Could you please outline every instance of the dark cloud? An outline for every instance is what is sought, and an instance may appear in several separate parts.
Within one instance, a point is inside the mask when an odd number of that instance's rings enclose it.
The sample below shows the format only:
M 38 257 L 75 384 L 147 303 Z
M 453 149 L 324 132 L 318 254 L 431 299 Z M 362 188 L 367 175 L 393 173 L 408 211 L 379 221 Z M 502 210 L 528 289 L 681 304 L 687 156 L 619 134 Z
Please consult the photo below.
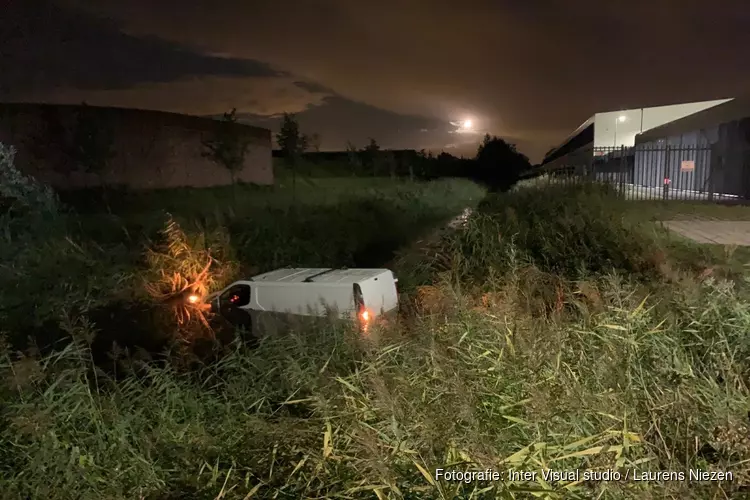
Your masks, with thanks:
M 136 37 L 123 33 L 115 22 L 93 17 L 84 12 L 68 9 L 46 0 L 7 0 L 8 6 L 4 6 L 0 22 L 2 47 L 0 51 L 1 82 L 6 92 L 35 92 L 62 87 L 76 87 L 81 89 L 126 88 L 136 84 L 167 82 L 189 76 L 208 75 L 264 77 L 281 76 L 285 74 L 265 63 L 251 60 L 204 55 L 177 43 L 151 36 Z
M 90 104 L 154 109 L 195 114 L 221 113 L 235 107 L 243 112 L 273 115 L 286 111 L 297 112 L 322 102 L 326 94 L 322 87 L 302 81 L 263 62 L 220 55 L 202 54 L 182 44 L 148 35 L 137 37 L 124 33 L 114 21 L 103 19 L 44 0 L 11 0 L 2 17 L 2 50 L 0 54 L 0 94 L 4 100 L 73 103 L 85 101 Z
M 330 143 L 355 134 L 393 136 L 393 143 L 410 143 L 415 147 L 457 144 L 447 123 L 471 116 L 487 132 L 513 138 L 526 153 L 537 158 L 596 111 L 718 98 L 744 93 L 750 88 L 750 68 L 747 64 L 747 49 L 750 45 L 750 10 L 742 0 L 644 2 L 615 0 L 605 2 L 549 0 L 534 2 L 518 0 L 381 0 L 377 1 L 321 0 L 317 2 L 281 0 L 65 0 L 67 6 L 116 20 L 131 42 L 163 47 L 161 56 L 143 54 L 146 69 L 120 55 L 118 64 L 101 63 L 111 77 L 109 87 L 139 85 L 154 92 L 169 92 L 168 80 L 183 86 L 187 75 L 240 76 L 222 64 L 239 65 L 258 60 L 294 79 L 290 84 L 310 94 L 311 109 L 300 115 L 306 122 L 328 132 Z M 78 87 L 104 78 L 78 68 Z M 213 108 L 202 101 L 221 100 L 224 106 L 231 98 L 216 95 L 218 85 L 214 79 L 214 94 L 204 93 L 200 106 Z M 91 38 L 105 52 L 117 43 L 106 38 Z M 421 126 L 413 117 L 423 116 L 440 124 Z M 177 60 L 168 72 L 155 61 Z M 52 78 L 49 68 L 36 81 Z M 71 70 L 58 64 L 62 75 Z
M 90 89 L 71 87 L 63 87 L 33 94 L 31 100 L 37 101 L 75 104 L 85 102 L 91 105 L 161 110 L 179 113 L 210 116 L 219 115 L 234 108 L 239 113 L 267 116 L 276 116 L 285 112 L 296 113 L 324 103 L 327 95 L 320 93 L 313 93 L 302 87 L 294 79 L 287 77 L 243 77 L 201 76 L 154 83 L 142 83 L 119 89 Z

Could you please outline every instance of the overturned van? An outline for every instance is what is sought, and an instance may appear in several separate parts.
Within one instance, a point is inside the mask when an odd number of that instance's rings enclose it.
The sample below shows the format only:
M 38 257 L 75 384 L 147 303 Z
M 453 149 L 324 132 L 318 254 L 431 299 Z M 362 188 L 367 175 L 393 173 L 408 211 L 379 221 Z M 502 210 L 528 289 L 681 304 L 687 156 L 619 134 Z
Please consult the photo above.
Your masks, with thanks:
M 236 327 L 241 327 L 255 336 L 284 327 L 299 320 L 331 317 L 348 318 L 356 322 L 362 332 L 366 332 L 373 322 L 398 310 L 397 280 L 389 269 L 288 268 L 284 268 L 235 282 L 209 298 L 212 311 L 219 314 Z

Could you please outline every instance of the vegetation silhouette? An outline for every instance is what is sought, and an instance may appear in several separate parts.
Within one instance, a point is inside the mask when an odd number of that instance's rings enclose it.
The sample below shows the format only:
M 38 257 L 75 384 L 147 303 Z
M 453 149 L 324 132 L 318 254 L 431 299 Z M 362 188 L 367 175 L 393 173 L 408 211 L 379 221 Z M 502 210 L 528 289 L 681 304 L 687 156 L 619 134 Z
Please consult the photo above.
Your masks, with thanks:
M 503 192 L 511 188 L 524 174 L 532 169 L 532 165 L 527 157 L 518 151 L 514 145 L 497 136 L 486 135 L 473 158 L 458 157 L 444 151 L 436 155 L 424 150 L 394 150 L 384 148 L 373 138 L 359 150 L 353 142 L 348 142 L 345 151 L 306 152 L 295 156 L 295 161 L 307 163 L 307 173 L 314 177 L 338 177 L 343 176 L 408 178 L 412 180 L 428 181 L 443 178 L 463 178 L 478 182 L 494 192 Z M 275 156 L 283 158 L 286 164 L 289 155 L 285 147 L 281 151 L 273 152 Z
M 509 143 L 501 138 L 487 134 L 478 149 L 476 157 L 476 179 L 484 184 L 492 191 L 507 191 L 517 182 L 523 172 L 530 170 L 532 166 L 528 158 L 517 150 L 515 145 Z

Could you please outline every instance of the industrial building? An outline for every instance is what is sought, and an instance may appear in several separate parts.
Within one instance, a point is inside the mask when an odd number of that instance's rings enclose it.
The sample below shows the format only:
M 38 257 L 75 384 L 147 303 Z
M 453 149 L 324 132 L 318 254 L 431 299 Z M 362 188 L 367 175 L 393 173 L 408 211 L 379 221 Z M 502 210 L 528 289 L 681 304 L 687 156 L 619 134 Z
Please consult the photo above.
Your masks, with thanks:
M 594 155 L 602 155 L 609 151 L 623 147 L 634 147 L 636 135 L 687 116 L 732 100 L 732 98 L 645 108 L 596 113 L 588 119 L 569 135 L 562 143 L 547 154 L 543 163 L 546 165 L 556 161 L 563 163 L 566 156 L 578 153 L 585 150 Z
M 671 189 L 746 199 L 750 199 L 750 97 L 733 99 L 721 104 L 664 124 L 639 134 L 635 137 L 634 158 L 634 184 L 646 187 L 661 187 L 667 178 Z
M 577 129 L 559 146 L 550 151 L 543 161 L 542 167 L 545 172 L 587 177 L 591 179 L 614 181 L 632 197 L 646 198 L 716 199 L 735 198 L 750 199 L 750 98 L 732 98 L 647 108 L 634 109 L 595 114 Z

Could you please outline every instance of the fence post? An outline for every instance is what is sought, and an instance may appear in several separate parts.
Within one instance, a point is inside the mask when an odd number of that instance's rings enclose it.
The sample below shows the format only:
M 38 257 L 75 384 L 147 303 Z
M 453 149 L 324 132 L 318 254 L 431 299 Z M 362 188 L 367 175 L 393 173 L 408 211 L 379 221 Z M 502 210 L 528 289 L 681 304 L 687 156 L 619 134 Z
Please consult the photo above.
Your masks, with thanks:
M 620 160 L 618 176 L 619 186 L 619 191 L 621 196 L 625 196 L 624 191 L 625 185 L 624 178 L 625 150 L 625 146 L 621 144 L 620 153 Z
M 716 167 L 720 167 L 721 158 L 719 154 L 717 144 L 711 144 L 710 149 L 709 169 L 708 176 L 708 201 L 714 201 L 715 181 L 715 174 L 718 168 Z
M 665 157 L 663 173 L 664 174 L 663 187 L 663 199 L 666 200 L 669 198 L 669 185 L 671 181 L 669 160 L 670 162 L 670 147 L 667 143 L 665 146 Z

